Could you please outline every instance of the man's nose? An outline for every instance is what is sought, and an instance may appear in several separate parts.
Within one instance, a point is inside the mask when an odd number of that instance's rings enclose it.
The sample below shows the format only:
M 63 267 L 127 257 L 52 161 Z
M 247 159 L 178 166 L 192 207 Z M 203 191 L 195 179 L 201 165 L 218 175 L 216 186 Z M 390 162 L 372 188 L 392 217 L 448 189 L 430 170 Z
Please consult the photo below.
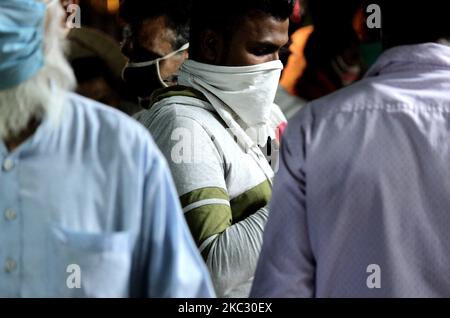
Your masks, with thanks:
M 279 51 L 276 52 L 271 55 L 269 62 L 270 61 L 275 61 L 280 59 Z

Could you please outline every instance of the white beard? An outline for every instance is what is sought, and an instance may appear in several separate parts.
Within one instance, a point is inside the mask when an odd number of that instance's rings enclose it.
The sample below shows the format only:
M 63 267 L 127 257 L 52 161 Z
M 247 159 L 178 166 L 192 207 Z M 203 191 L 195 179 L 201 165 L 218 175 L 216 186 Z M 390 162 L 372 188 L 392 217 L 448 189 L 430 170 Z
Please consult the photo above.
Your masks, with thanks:
M 57 124 L 63 109 L 65 92 L 74 88 L 76 81 L 73 72 L 64 56 L 64 49 L 65 45 L 64 36 L 64 30 L 61 24 L 62 18 L 64 13 L 57 0 L 55 4 L 49 5 L 47 12 L 46 30 L 45 34 L 44 47 L 45 66 L 34 76 L 27 81 L 15 87 L 6 90 L 0 91 L 0 140 L 5 140 L 17 136 L 26 129 L 31 120 L 35 120 L 39 121 L 46 117 L 55 124 Z

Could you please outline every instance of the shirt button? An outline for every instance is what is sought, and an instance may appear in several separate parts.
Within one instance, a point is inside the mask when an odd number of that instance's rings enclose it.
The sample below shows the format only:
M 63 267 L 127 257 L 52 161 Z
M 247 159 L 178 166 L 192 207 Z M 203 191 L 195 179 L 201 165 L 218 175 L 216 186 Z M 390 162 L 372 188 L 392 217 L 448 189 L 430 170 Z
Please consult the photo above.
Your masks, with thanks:
M 6 220 L 11 221 L 15 220 L 17 218 L 17 214 L 15 210 L 11 209 L 7 209 L 5 212 L 5 216 Z
M 16 270 L 17 266 L 17 264 L 14 260 L 10 259 L 7 259 L 5 263 L 5 272 L 10 273 Z
M 11 159 L 6 159 L 3 163 L 3 170 L 7 172 L 11 171 L 14 167 L 15 165 L 13 160 Z

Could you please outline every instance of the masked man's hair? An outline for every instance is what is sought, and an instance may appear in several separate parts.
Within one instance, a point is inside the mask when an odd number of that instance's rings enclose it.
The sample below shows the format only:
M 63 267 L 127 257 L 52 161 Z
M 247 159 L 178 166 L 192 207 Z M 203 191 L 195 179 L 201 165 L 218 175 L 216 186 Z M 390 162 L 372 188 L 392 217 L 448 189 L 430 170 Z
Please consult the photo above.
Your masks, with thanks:
M 210 30 L 214 31 L 223 36 L 226 41 L 232 38 L 233 34 L 239 26 L 243 18 L 252 11 L 259 11 L 284 21 L 290 17 L 293 11 L 295 0 L 226 0 L 222 1 L 200 0 L 193 0 L 191 20 L 190 41 L 190 55 L 195 57 L 199 54 L 195 51 L 199 49 L 203 32 Z

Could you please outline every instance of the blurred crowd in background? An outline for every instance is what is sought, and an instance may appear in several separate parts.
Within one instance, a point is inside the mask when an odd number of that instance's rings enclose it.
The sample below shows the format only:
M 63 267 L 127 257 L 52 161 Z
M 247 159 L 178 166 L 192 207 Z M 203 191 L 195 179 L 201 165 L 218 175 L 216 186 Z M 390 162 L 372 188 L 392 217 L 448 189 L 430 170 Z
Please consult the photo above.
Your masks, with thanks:
M 152 66 L 132 69 L 126 78 L 122 72 L 127 62 L 127 49 L 133 36 L 130 32 L 137 32 L 141 46 L 138 59 L 145 60 L 161 58 L 164 54 L 179 49 L 188 42 L 190 1 L 174 1 L 169 6 L 164 1 L 102 0 L 64 0 L 63 4 L 67 10 L 70 4 L 79 5 L 81 16 L 81 29 L 75 28 L 69 34 L 70 46 L 68 56 L 78 81 L 78 93 L 116 108 L 130 115 L 137 113 L 145 106 L 145 99 L 150 97 L 153 89 L 159 88 L 158 78 L 155 78 Z M 366 22 L 368 14 L 366 10 L 369 0 L 350 0 L 343 2 L 320 0 L 297 0 L 289 27 L 290 42 L 280 51 L 280 59 L 285 66 L 282 75 L 276 101 L 289 119 L 307 102 L 322 97 L 360 80 L 381 53 L 380 29 L 368 29 Z M 181 58 L 174 56 L 160 63 L 163 80 L 176 84 L 173 78 L 182 62 L 188 55 L 186 49 L 186 54 Z M 170 38 L 162 36 L 167 28 L 173 30 L 178 38 L 175 42 L 169 44 Z M 170 18 L 168 23 L 157 19 L 165 16 Z M 148 82 L 154 78 L 153 88 Z

